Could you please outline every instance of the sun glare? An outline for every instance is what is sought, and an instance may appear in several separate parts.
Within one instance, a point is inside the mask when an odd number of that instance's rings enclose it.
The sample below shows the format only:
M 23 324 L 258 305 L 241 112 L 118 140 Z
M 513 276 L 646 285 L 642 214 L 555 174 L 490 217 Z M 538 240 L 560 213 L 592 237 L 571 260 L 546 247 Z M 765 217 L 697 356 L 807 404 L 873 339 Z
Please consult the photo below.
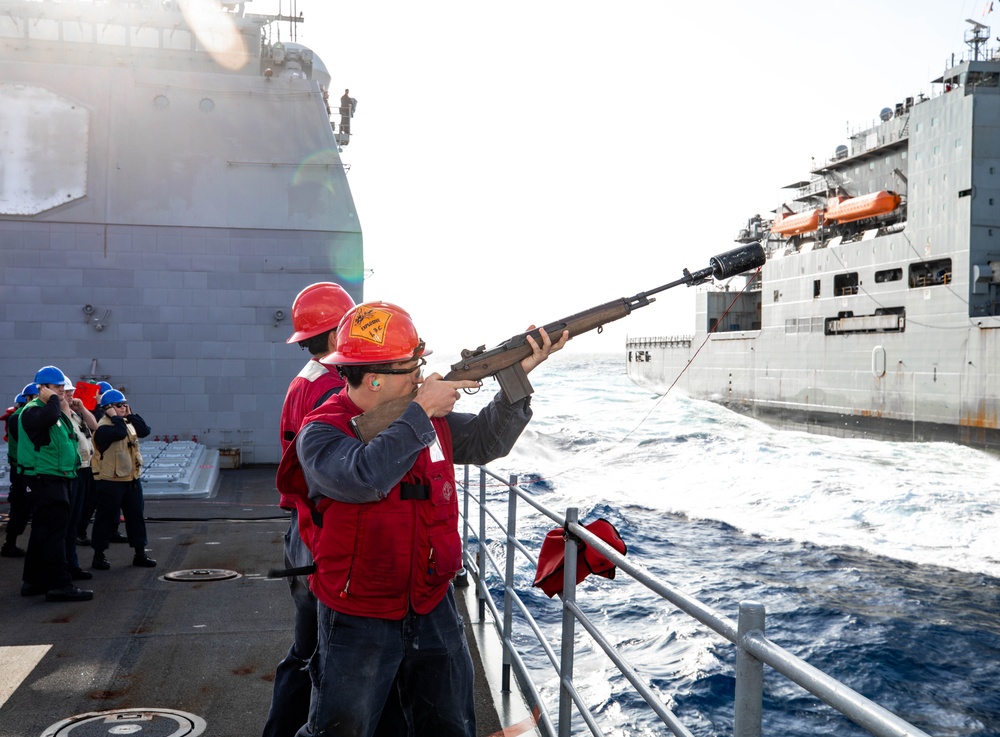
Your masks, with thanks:
M 227 69 L 237 70 L 246 65 L 249 61 L 245 40 L 235 27 L 233 14 L 223 11 L 219 0 L 180 0 L 180 8 L 188 24 L 194 31 L 199 41 L 211 55 L 215 61 Z

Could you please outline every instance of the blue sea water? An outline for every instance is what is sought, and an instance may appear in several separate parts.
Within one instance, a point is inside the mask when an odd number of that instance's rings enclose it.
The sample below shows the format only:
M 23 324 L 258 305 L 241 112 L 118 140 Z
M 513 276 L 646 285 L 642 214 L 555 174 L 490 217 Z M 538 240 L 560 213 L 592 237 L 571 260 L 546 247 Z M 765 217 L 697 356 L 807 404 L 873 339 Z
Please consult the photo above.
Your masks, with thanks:
M 1000 529 L 995 509 L 1000 498 L 1000 458 L 960 446 L 841 439 L 780 430 L 680 394 L 656 397 L 630 383 L 621 355 L 574 355 L 572 344 L 532 374 L 534 419 L 510 456 L 490 466 L 498 472 L 519 474 L 540 503 L 558 512 L 575 505 L 584 521 L 603 516 L 617 525 L 635 563 L 736 621 L 740 600 L 756 600 L 766 607 L 769 638 L 932 735 L 1000 735 Z M 732 734 L 735 654 L 732 646 L 629 578 L 620 574 L 614 581 L 589 577 L 579 590 L 580 602 L 635 668 L 696 735 Z M 667 730 L 578 627 L 577 685 L 607 735 L 665 734 Z M 861 735 L 866 733 L 775 672 L 765 669 L 764 733 L 794 735 Z M 559 605 L 531 587 L 534 573 L 523 559 L 517 567 L 517 589 L 558 644 Z M 543 654 L 524 637 L 525 655 L 554 712 L 558 686 Z M 517 536 L 536 551 L 552 521 L 525 515 Z M 486 542 L 502 558 L 500 534 Z M 481 397 L 464 400 L 459 409 L 473 409 Z

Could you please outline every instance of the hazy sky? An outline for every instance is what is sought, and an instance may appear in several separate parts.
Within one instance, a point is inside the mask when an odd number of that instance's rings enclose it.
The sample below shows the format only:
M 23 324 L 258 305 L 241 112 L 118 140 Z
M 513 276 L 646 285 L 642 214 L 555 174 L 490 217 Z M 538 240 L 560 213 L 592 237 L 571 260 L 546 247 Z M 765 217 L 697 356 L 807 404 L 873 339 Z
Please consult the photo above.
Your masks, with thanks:
M 965 55 L 966 18 L 992 23 L 989 0 L 844 0 L 833 4 L 798 0 L 716 1 L 696 10 L 688 3 L 662 1 L 510 0 L 506 2 L 281 0 L 281 9 L 304 13 L 297 40 L 318 52 L 333 76 L 333 98 L 347 86 L 359 102 L 351 143 L 343 153 L 364 234 L 366 267 L 372 270 L 364 296 L 406 306 L 442 364 L 450 363 L 457 348 L 495 345 L 533 322 L 546 323 L 603 302 L 653 288 L 706 265 L 710 256 L 734 247 L 733 238 L 748 217 L 780 205 L 783 186 L 807 177 L 811 158 L 828 158 L 849 133 L 876 120 L 881 109 L 931 89 L 951 54 Z M 574 340 L 573 350 L 621 352 L 629 335 L 690 333 L 693 329 L 693 296 L 682 286 L 596 336 Z M 253 0 L 247 12 L 273 12 L 279 0 Z

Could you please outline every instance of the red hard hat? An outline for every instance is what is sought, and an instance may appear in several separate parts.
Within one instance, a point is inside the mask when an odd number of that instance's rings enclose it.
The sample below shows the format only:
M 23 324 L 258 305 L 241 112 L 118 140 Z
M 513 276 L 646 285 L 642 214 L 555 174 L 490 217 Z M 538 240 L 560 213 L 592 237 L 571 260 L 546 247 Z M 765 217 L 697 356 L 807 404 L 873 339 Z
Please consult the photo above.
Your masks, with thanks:
M 354 301 L 340 285 L 329 282 L 321 282 L 307 286 L 296 297 L 292 306 L 292 320 L 294 332 L 286 342 L 290 344 L 299 342 L 336 328 L 345 312 L 354 307 Z
M 401 362 L 429 354 L 420 338 L 409 314 L 397 305 L 385 302 L 369 302 L 357 306 L 344 315 L 338 328 L 336 351 L 321 361 L 328 365 L 359 365 Z

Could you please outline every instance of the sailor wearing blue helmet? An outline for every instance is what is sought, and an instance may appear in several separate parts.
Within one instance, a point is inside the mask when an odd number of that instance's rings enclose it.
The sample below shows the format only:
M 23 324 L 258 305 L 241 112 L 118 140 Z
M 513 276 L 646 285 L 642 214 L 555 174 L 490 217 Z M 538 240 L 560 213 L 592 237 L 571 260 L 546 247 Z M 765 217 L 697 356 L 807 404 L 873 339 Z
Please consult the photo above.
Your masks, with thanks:
M 21 593 L 25 597 L 44 593 L 47 601 L 85 601 L 93 598 L 93 592 L 73 586 L 66 555 L 66 540 L 69 523 L 70 484 L 76 477 L 79 464 L 76 435 L 69 417 L 71 410 L 65 395 L 66 376 L 56 366 L 44 366 L 35 374 L 34 382 L 38 388 L 38 396 L 26 404 L 18 416 L 17 462 L 25 477 L 31 501 L 32 527 L 26 552 Z
M 3 416 L 4 428 L 4 440 L 7 444 L 10 482 L 8 497 L 10 508 L 4 544 L 0 547 L 0 557 L 23 557 L 25 553 L 24 549 L 18 547 L 16 543 L 17 537 L 25 532 L 30 512 L 25 482 L 16 461 L 17 443 L 17 416 L 28 400 L 23 391 L 15 397 L 14 406 L 8 409 Z M 37 389 L 34 384 L 29 384 L 24 390 L 30 389 L 33 396 L 37 395 Z
M 149 436 L 150 428 L 140 416 L 132 412 L 128 401 L 120 391 L 112 389 L 101 394 L 100 407 L 105 411 L 94 434 L 95 453 L 92 466 L 96 481 L 97 508 L 92 535 L 93 558 L 92 569 L 106 570 L 111 567 L 105 553 L 108 547 L 121 510 L 124 517 L 128 542 L 135 550 L 132 565 L 142 567 L 154 567 L 157 563 L 145 553 L 146 531 L 143 515 L 144 504 L 140 479 L 143 461 L 139 447 L 139 439 Z

